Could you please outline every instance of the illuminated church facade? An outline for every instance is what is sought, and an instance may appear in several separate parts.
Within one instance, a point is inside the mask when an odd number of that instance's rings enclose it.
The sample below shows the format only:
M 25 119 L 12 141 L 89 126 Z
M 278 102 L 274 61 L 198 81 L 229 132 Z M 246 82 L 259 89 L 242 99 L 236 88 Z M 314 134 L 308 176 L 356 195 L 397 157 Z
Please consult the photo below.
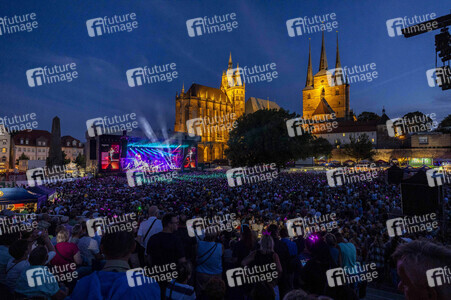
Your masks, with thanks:
M 176 94 L 176 110 L 174 131 L 188 133 L 193 128 L 188 128 L 187 121 L 198 118 L 212 122 L 229 124 L 232 117 L 235 120 L 245 113 L 245 85 L 238 71 L 240 67 L 233 69 L 232 56 L 230 55 L 227 71 L 223 71 L 220 88 L 215 88 L 193 83 L 187 91 L 182 87 L 180 94 Z M 217 159 L 226 159 L 224 152 L 229 136 L 229 131 L 220 129 L 216 126 L 203 126 L 201 131 L 196 131 L 196 135 L 200 136 L 201 140 L 198 144 L 198 162 L 210 162 Z
M 309 45 L 309 53 L 306 84 L 302 91 L 303 119 L 317 119 L 321 120 L 324 116 L 334 114 L 338 120 L 348 120 L 352 119 L 352 113 L 350 109 L 349 90 L 349 85 L 347 79 L 345 80 L 342 72 L 338 44 L 338 36 L 337 41 L 335 70 L 334 74 L 328 70 L 328 65 L 325 47 L 324 33 L 323 31 L 322 40 L 319 70 L 314 76 L 313 74 L 311 54 L 311 49 Z

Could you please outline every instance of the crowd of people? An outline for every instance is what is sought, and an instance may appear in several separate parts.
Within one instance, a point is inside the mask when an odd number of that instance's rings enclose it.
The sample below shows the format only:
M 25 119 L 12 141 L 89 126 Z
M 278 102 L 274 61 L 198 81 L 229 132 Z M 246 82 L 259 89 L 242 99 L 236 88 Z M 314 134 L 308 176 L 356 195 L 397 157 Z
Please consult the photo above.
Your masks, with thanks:
M 159 181 L 146 185 L 130 187 L 124 177 L 85 178 L 75 181 L 49 185 L 56 190 L 56 198 L 37 210 L 36 228 L 25 231 L 0 234 L 0 286 L 2 295 L 23 299 L 30 297 L 85 299 L 353 299 L 364 298 L 368 284 L 377 288 L 398 287 L 408 299 L 445 299 L 451 295 L 450 284 L 428 289 L 425 272 L 429 268 L 451 266 L 451 252 L 441 219 L 439 228 L 391 237 L 387 233 L 386 220 L 401 215 L 401 199 L 399 186 L 385 183 L 383 171 L 377 179 L 335 187 L 328 186 L 325 174 L 318 172 L 282 172 L 272 181 L 229 187 L 224 172 L 194 172 L 183 174 L 170 181 Z M 370 263 L 375 263 L 378 276 L 371 281 L 360 280 L 354 283 L 331 287 L 327 280 L 326 271 L 337 268 L 349 268 Z M 337 226 L 294 236 L 287 228 L 287 221 L 300 217 L 310 219 L 323 217 L 334 213 Z M 212 230 L 197 234 L 190 226 L 190 220 L 198 218 L 213 220 L 234 215 L 234 226 L 228 230 Z M 271 266 L 271 277 L 250 283 L 233 279 L 229 273 L 237 268 L 252 270 L 264 265 Z M 123 230 L 100 230 L 89 221 L 99 218 L 132 222 L 135 226 L 110 227 Z M 30 288 L 30 272 L 38 268 L 44 268 L 44 274 L 57 279 Z M 143 284 L 130 270 L 140 270 L 154 279 Z M 450 218 L 449 189 L 445 187 L 444 215 Z M 162 273 L 175 275 L 161 279 Z

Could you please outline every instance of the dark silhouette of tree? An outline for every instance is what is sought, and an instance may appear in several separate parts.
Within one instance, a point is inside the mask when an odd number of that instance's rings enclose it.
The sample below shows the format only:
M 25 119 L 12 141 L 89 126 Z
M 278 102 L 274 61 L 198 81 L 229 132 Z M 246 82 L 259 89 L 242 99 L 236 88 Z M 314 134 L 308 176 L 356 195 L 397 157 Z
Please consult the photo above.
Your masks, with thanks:
M 274 109 L 269 110 L 265 109 L 259 110 L 254 113 L 241 116 L 237 121 L 237 127 L 230 132 L 228 143 L 228 148 L 225 152 L 233 167 L 234 166 L 252 166 L 267 163 L 275 163 L 279 168 L 285 166 L 287 162 L 300 159 L 305 159 L 313 154 L 310 143 L 314 138 L 308 133 L 304 133 L 298 136 L 290 137 L 288 134 L 286 120 L 300 117 L 294 113 L 290 113 L 282 109 L 278 110 Z
M 350 137 L 350 143 L 343 146 L 344 152 L 347 155 L 353 158 L 358 162 L 365 159 L 371 160 L 376 153 L 371 142 L 367 134 L 361 134 L 358 138 Z

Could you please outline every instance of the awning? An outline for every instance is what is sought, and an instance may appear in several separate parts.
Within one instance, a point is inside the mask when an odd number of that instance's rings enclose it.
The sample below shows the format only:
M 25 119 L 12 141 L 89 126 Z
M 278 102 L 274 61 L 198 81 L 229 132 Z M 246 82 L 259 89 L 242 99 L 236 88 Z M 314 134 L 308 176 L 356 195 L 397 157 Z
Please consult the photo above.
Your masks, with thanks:
M 1 188 L 0 191 L 0 205 L 16 204 L 23 203 L 37 203 L 40 198 L 46 198 L 46 196 L 44 195 L 25 190 L 27 189 L 16 187 L 18 188 Z

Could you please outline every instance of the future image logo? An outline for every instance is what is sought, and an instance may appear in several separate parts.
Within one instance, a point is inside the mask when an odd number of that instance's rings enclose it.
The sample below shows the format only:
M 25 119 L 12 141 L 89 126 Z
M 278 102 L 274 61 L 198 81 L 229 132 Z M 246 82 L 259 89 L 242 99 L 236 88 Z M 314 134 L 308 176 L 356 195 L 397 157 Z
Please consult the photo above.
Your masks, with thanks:
M 424 22 L 437 18 L 435 13 L 431 13 L 423 15 L 419 16 L 415 15 L 413 17 L 409 17 L 405 16 L 404 18 L 399 17 L 387 20 L 386 23 L 387 30 L 389 37 L 403 36 L 402 32 L 403 28 L 407 33 L 413 33 L 425 30 L 427 31 L 431 31 L 438 28 L 438 24 L 436 21 L 424 24 Z
M 110 217 L 101 217 L 87 220 L 86 225 L 88 234 L 90 237 L 101 236 L 108 233 L 121 232 L 119 231 L 131 232 L 137 228 L 138 224 L 135 213 L 131 213 L 118 216 Z
M 444 169 L 443 169 L 433 168 L 435 169 L 430 169 L 426 171 L 426 173 L 428 184 L 431 187 L 441 186 L 445 184 L 451 184 L 451 172 Z
M 66 64 L 58 65 L 40 67 L 27 70 L 26 75 L 28 84 L 30 87 L 34 87 L 62 82 L 71 82 L 78 77 L 78 73 L 76 70 L 76 63 L 70 63 Z
M 301 36 L 304 34 L 310 34 L 323 31 L 331 32 L 333 30 L 338 28 L 338 23 L 336 20 L 336 13 L 330 13 L 322 15 L 307 16 L 290 19 L 286 21 L 286 26 L 289 37 Z
M 368 264 L 364 264 L 362 265 L 358 264 L 351 268 L 347 267 L 330 269 L 326 271 L 327 282 L 330 287 L 336 287 L 345 285 L 352 284 L 363 281 L 371 282 L 378 277 L 378 273 L 376 270 L 376 263 L 370 263 Z
M 199 17 L 191 19 L 186 21 L 187 32 L 189 37 L 194 37 L 201 36 L 205 34 L 211 34 L 225 31 L 230 32 L 233 30 L 238 28 L 238 23 L 236 20 L 236 13 L 229 13 L 222 15 L 215 15 L 211 17 L 204 16 L 203 18 Z
M 426 73 L 427 80 L 429 88 L 430 87 L 445 87 L 443 86 L 451 85 L 451 68 L 448 66 L 442 66 L 444 67 L 439 67 L 427 70 Z
M 105 16 L 104 18 L 95 18 L 87 20 L 86 23 L 87 31 L 89 36 L 92 37 L 102 36 L 104 34 L 112 34 L 125 31 L 130 32 L 137 28 L 138 28 L 138 24 L 135 13 L 129 13 L 122 15 L 116 15 L 109 17 Z
M 191 219 L 186 221 L 187 231 L 188 229 L 188 235 L 191 237 L 199 236 L 203 236 L 205 231 L 205 226 L 202 218 L 194 218 L 196 219 Z
M 446 267 L 443 267 L 432 269 L 427 270 L 426 275 L 428 283 L 429 286 L 432 287 L 441 286 L 445 284 L 451 284 L 451 270 L 448 266 L 444 266 Z
M 226 273 L 227 281 L 229 286 L 232 287 L 242 286 L 244 284 L 253 284 L 258 282 L 265 281 L 270 282 L 277 279 L 278 274 L 275 262 L 269 264 L 259 265 L 255 265 L 251 267 L 237 268 L 227 270 Z
M 419 216 L 408 216 L 389 219 L 386 222 L 387 232 L 390 237 L 401 236 L 405 234 L 409 234 L 426 231 L 431 232 L 439 227 L 435 212 Z
M 125 131 L 130 132 L 134 129 L 138 128 L 138 122 L 136 119 L 136 113 L 131 113 L 129 114 L 119 115 L 115 115 L 111 117 L 100 117 L 87 120 L 86 123 L 87 130 L 90 137 L 94 137 L 106 134 L 112 134 Z
M 186 123 L 188 134 L 191 137 L 198 136 L 202 136 L 203 118 L 193 118 L 195 119 L 190 119 L 186 121 Z
M 126 76 L 129 87 L 134 87 L 141 86 L 145 84 L 152 84 L 162 82 L 172 82 L 173 80 L 178 78 L 178 73 L 176 69 L 176 63 L 169 63 L 167 64 L 159 65 L 155 65 L 151 67 L 145 66 L 136 68 L 128 69 L 126 72 Z

